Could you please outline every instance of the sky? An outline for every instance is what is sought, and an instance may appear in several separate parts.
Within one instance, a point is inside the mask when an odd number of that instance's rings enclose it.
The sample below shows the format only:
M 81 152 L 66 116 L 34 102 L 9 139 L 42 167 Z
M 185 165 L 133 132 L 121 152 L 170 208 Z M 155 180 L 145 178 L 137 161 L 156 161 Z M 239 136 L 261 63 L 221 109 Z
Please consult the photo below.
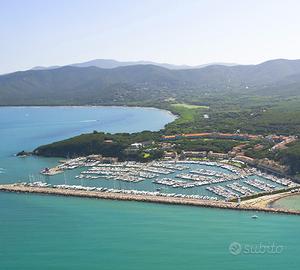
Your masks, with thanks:
M 245 64 L 255 64 L 271 59 L 283 58 L 300 59 L 300 0 L 294 0 L 112 0 L 0 0 L 0 74 L 29 69 L 35 66 L 42 66 L 63 65 L 97 59 L 113 59 L 124 61 L 146 60 L 166 63 L 196 65 L 215 62 L 225 62 Z

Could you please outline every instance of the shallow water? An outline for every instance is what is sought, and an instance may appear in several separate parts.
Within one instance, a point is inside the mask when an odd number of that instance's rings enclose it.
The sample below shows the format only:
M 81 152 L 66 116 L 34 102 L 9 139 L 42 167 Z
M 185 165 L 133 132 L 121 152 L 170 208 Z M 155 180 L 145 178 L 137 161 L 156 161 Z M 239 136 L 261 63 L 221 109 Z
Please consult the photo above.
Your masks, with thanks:
M 277 208 L 283 208 L 296 210 L 300 210 L 300 195 L 293 195 L 291 196 L 285 197 L 276 201 L 272 204 L 272 207 Z

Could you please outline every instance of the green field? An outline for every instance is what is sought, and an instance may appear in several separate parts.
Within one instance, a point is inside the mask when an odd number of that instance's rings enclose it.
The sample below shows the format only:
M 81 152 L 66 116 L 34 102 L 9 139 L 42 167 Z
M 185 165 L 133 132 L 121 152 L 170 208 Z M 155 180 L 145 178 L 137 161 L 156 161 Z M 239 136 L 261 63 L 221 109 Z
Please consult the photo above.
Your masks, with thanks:
M 209 106 L 197 105 L 190 104 L 184 103 L 174 103 L 176 104 L 171 104 L 171 106 L 179 108 L 177 107 L 181 107 L 189 109 L 209 109 Z

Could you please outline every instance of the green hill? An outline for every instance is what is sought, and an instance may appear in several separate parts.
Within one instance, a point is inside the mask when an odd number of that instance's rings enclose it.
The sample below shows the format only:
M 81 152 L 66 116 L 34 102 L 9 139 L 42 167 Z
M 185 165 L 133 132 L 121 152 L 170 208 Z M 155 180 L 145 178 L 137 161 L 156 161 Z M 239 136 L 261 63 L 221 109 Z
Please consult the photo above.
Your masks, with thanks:
M 80 67 L 68 66 L 59 68 L 43 70 L 33 70 L 18 72 L 0 76 L 0 105 L 73 105 L 96 104 L 124 104 L 159 101 L 166 98 L 188 99 L 210 94 L 224 95 L 228 94 L 245 95 L 274 95 L 279 96 L 300 95 L 300 60 L 273 60 L 257 65 L 243 65 L 231 66 L 213 65 L 198 69 L 172 70 L 153 65 L 135 65 L 106 69 L 94 67 Z

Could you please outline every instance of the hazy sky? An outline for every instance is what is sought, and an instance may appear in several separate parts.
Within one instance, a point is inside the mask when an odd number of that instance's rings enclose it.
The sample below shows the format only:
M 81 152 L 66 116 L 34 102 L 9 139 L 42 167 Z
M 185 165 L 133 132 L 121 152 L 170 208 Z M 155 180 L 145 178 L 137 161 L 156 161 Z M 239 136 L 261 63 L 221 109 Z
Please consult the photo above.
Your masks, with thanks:
M 26 69 L 39 65 L 45 66 L 69 64 L 99 58 L 107 58 L 121 60 L 148 60 L 178 64 L 185 64 L 194 65 L 215 62 L 256 63 L 275 58 L 286 58 L 293 59 L 300 58 L 300 0 L 183 0 L 179 1 L 173 0 L 41 0 L 0 0 L 0 73 Z

